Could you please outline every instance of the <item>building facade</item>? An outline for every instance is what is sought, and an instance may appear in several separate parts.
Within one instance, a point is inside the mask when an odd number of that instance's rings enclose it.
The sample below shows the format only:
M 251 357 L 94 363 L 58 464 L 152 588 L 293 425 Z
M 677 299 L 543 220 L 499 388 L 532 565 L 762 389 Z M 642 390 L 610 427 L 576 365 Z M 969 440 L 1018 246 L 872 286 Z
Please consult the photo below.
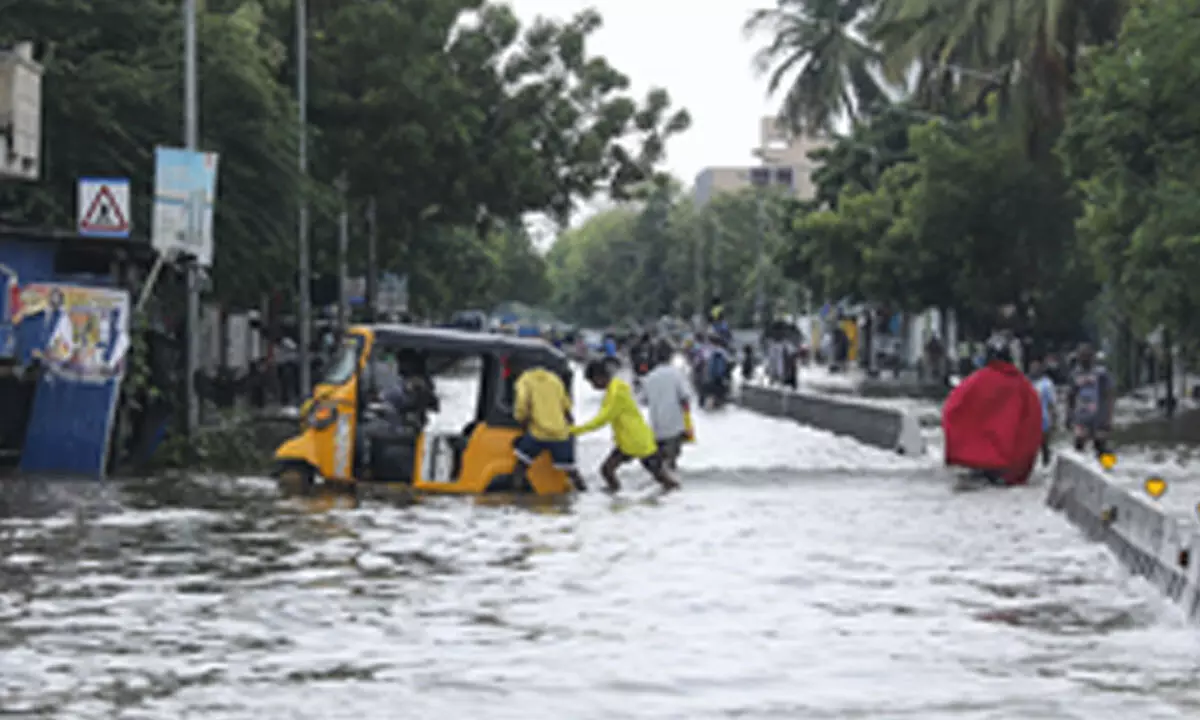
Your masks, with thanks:
M 759 186 L 783 187 L 800 200 L 810 199 L 816 194 L 811 174 L 820 164 L 808 157 L 812 151 L 829 146 L 830 140 L 794 135 L 786 131 L 775 118 L 761 118 L 759 145 L 751 153 L 760 160 L 758 165 L 714 167 L 705 168 L 697 175 L 694 186 L 694 198 L 697 204 L 703 205 L 719 194 Z

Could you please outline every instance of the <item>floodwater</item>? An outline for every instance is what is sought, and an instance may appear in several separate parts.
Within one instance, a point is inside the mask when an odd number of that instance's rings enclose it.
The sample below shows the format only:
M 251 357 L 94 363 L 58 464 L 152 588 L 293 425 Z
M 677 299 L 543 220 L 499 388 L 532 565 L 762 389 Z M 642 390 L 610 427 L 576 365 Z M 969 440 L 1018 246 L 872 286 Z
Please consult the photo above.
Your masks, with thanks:
M 1153 590 L 1123 576 L 1109 556 L 1043 507 L 1043 488 L 957 493 L 930 462 L 901 459 L 811 430 L 732 409 L 697 419 L 700 442 L 685 458 L 684 491 L 657 498 L 638 469 L 630 469 L 622 496 L 584 495 L 567 504 L 521 505 L 450 498 L 408 505 L 383 496 L 286 498 L 263 479 L 163 478 L 118 486 L 43 486 L 7 491 L 0 527 L 0 716 L 39 718 L 371 719 L 378 718 L 598 719 L 835 718 L 921 719 L 1180 718 L 1200 716 L 1200 637 Z M 590 469 L 603 456 L 608 438 L 601 432 L 581 442 L 582 461 Z M 582 390 L 583 416 L 597 406 L 596 396 Z

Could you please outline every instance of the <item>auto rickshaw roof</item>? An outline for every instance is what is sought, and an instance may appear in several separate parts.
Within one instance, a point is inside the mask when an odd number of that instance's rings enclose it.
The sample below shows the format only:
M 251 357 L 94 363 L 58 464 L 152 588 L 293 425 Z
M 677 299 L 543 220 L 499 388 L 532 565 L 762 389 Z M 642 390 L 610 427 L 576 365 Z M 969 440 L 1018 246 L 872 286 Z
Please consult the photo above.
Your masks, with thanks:
M 478 354 L 489 353 L 501 355 L 518 353 L 528 357 L 536 357 L 565 366 L 570 366 L 565 354 L 542 340 L 443 328 L 435 328 L 401 324 L 375 324 L 356 326 L 373 332 L 377 343 L 387 348 L 422 350 L 466 354 Z

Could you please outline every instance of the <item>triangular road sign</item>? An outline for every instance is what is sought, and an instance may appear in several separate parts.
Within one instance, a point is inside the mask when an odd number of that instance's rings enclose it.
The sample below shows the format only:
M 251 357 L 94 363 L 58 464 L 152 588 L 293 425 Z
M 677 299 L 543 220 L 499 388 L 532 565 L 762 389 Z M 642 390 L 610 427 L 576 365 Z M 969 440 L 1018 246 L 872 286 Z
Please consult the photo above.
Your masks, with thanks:
M 129 225 L 119 204 L 111 189 L 108 185 L 102 185 L 84 214 L 80 224 L 81 231 L 86 232 L 113 233 L 128 233 Z

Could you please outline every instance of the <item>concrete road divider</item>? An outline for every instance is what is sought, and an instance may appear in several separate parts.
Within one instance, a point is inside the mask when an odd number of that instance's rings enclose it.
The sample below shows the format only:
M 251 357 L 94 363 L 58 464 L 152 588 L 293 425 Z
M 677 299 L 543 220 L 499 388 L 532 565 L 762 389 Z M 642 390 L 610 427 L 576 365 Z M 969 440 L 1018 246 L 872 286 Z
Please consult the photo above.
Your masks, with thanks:
M 769 416 L 789 418 L 806 425 L 853 438 L 868 445 L 898 452 L 907 456 L 915 457 L 925 454 L 925 444 L 918 419 L 915 415 L 896 408 L 887 407 L 849 396 L 831 396 L 802 391 L 747 385 L 741 388 L 739 402 L 743 407 Z
M 1118 485 L 1102 471 L 1083 459 L 1061 454 L 1057 459 L 1047 499 L 1048 506 L 1062 513 L 1091 539 L 1104 543 L 1130 572 L 1148 580 L 1167 596 L 1179 603 L 1191 621 L 1200 620 L 1200 536 L 1192 522 L 1178 520 L 1153 501 Z

